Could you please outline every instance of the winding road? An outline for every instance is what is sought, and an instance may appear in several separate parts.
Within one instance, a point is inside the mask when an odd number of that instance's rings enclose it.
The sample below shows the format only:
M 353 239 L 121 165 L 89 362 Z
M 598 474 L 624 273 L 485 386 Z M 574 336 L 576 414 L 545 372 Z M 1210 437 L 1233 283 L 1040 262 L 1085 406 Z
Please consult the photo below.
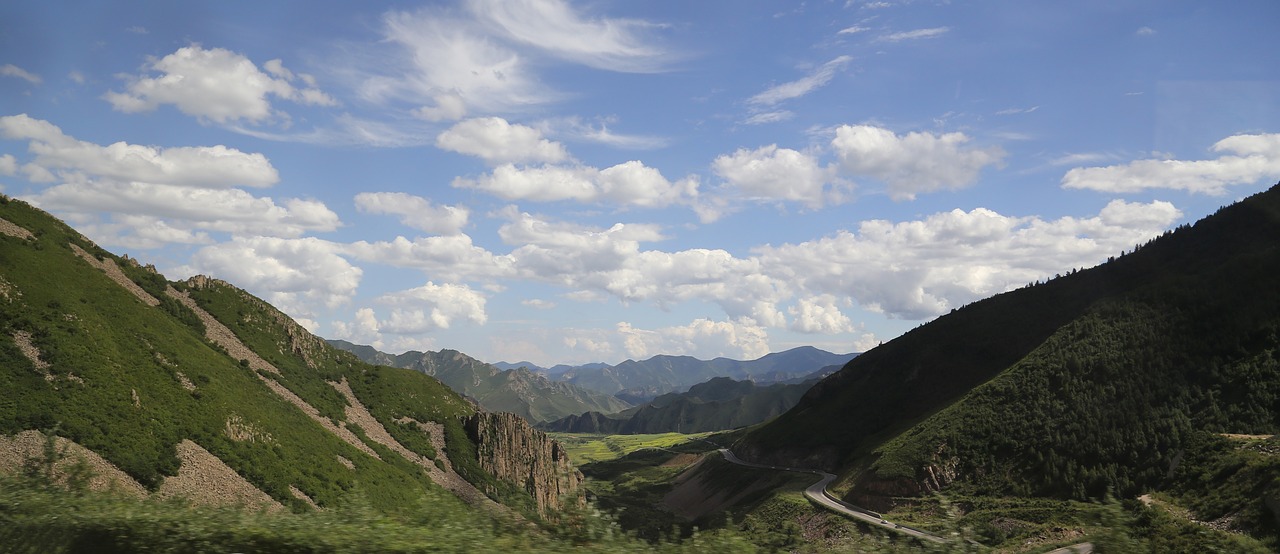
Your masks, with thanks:
M 877 514 L 841 501 L 826 491 L 827 486 L 836 479 L 835 475 L 820 470 L 806 469 L 758 464 L 743 461 L 725 447 L 717 449 L 728 462 L 754 468 L 814 474 L 820 476 L 820 480 L 809 486 L 804 493 L 807 498 L 823 507 L 841 514 L 893 532 L 898 532 L 925 540 L 941 543 L 946 542 L 944 538 L 915 528 L 887 521 Z
M 827 509 L 887 530 L 901 533 L 929 541 L 940 543 L 947 542 L 944 538 L 912 527 L 887 521 L 874 512 L 843 502 L 826 491 L 827 486 L 836 479 L 835 475 L 819 470 L 757 464 L 741 460 L 727 448 L 718 448 L 719 453 L 729 462 L 740 465 L 753 468 L 814 474 L 820 476 L 820 480 L 806 488 L 804 495 L 813 502 Z M 1089 543 L 1080 543 L 1051 551 L 1045 554 L 1088 554 L 1093 552 L 1093 545 Z

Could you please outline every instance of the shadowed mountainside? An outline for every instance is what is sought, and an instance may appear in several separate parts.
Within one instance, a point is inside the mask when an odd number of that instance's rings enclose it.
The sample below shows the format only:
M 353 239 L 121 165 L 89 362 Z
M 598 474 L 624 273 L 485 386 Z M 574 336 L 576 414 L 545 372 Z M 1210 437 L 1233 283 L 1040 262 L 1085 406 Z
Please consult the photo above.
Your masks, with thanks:
M 778 415 L 796 404 L 805 391 L 815 383 L 816 379 L 797 384 L 778 384 L 759 386 L 750 381 L 736 381 L 727 377 L 718 377 L 692 387 L 686 392 L 664 394 L 645 404 L 625 411 L 612 417 L 596 412 L 570 416 L 540 425 L 544 429 L 554 432 L 601 434 L 653 434 L 673 432 L 694 433 L 732 429 L 760 423 Z
M 1280 184 L 1191 225 L 1181 227 L 1104 264 L 968 305 L 866 353 L 811 389 L 795 408 L 747 435 L 735 449 L 745 459 L 825 468 L 843 474 L 851 502 L 881 510 L 897 500 L 953 487 L 979 494 L 1095 498 L 1110 492 L 1124 497 L 1197 478 L 1182 460 L 1207 433 L 1275 434 L 1280 426 Z M 1276 483 L 1263 481 L 1246 503 L 1276 496 Z M 1239 524 L 1249 529 L 1276 525 L 1265 517 Z

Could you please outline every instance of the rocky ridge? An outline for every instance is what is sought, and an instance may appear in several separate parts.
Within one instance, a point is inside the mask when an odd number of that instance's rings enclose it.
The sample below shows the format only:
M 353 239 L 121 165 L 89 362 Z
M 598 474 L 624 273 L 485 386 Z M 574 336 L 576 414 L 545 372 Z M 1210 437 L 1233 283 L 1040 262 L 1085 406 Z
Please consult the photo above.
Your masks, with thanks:
M 553 508 L 580 501 L 583 476 L 573 465 L 562 446 L 515 414 L 478 412 L 464 422 L 465 429 L 478 446 L 477 453 L 481 467 L 502 480 L 523 485 L 525 490 L 533 497 L 540 513 L 546 515 Z

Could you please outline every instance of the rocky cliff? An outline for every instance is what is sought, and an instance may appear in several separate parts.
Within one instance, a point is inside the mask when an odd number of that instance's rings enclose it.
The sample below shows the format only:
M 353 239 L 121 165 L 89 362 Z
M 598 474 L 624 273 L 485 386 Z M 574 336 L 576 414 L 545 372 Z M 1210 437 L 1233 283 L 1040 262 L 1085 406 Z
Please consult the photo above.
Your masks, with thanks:
M 563 447 L 520 417 L 510 413 L 497 413 L 479 412 L 465 420 L 464 427 L 477 446 L 477 454 L 481 467 L 503 481 L 520 484 L 533 497 L 540 513 L 544 515 L 566 503 L 578 503 L 582 496 L 580 485 L 584 477 L 571 463 Z

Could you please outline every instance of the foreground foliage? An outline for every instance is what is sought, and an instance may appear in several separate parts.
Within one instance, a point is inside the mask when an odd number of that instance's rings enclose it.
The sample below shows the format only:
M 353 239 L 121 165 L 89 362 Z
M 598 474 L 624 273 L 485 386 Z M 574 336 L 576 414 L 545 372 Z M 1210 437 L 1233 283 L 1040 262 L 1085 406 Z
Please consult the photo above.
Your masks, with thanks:
M 730 532 L 700 533 L 682 541 L 651 544 L 630 537 L 608 519 L 591 512 L 568 514 L 558 527 L 544 531 L 477 520 L 473 512 L 422 499 L 413 509 L 394 517 L 377 510 L 359 495 L 350 495 L 332 509 L 304 514 L 275 514 L 253 513 L 234 508 L 195 507 L 174 501 L 134 501 L 104 493 L 78 492 L 12 479 L 2 479 L 0 487 L 0 550 L 13 553 L 112 552 L 313 552 L 344 553 L 381 552 L 398 553 L 437 552 L 561 552 L 570 547 L 585 552 L 610 552 L 731 553 L 756 551 L 750 543 Z

